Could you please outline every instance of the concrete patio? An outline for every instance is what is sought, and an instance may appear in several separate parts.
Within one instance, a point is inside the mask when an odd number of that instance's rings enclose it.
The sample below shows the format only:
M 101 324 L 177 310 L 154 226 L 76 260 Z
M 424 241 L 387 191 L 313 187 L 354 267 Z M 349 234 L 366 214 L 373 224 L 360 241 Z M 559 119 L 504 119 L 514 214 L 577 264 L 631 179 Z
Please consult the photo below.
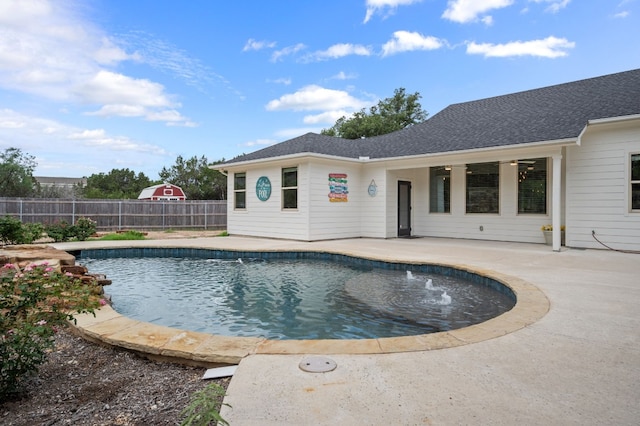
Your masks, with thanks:
M 324 354 L 337 363 L 337 369 L 327 373 L 308 373 L 300 370 L 299 363 L 310 354 L 282 355 L 250 354 L 241 361 L 228 389 L 222 416 L 233 425 L 336 425 L 513 424 L 640 424 L 640 273 L 640 254 L 595 250 L 564 249 L 558 253 L 543 245 L 425 238 L 382 240 L 360 239 L 308 243 L 288 241 L 234 237 L 163 241 L 95 242 L 54 244 L 57 248 L 68 250 L 91 247 L 157 246 L 164 247 L 198 247 L 237 250 L 324 250 L 366 257 L 416 262 L 457 264 L 519 277 L 540 289 L 550 301 L 550 311 L 536 322 L 508 334 L 475 343 L 443 349 L 382 354 Z

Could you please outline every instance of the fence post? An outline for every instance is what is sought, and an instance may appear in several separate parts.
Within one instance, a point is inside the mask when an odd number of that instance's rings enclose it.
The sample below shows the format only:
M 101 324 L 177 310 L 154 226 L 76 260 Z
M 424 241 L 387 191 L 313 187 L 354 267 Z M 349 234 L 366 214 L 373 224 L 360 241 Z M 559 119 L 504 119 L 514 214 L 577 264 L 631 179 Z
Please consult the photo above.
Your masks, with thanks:
M 207 215 L 208 211 L 207 206 L 208 208 L 208 202 L 205 202 L 204 209 L 204 229 L 207 230 Z
M 72 220 L 71 222 L 73 226 L 75 223 L 75 199 L 73 199 L 72 202 Z
M 122 201 L 119 201 L 118 204 L 119 209 L 118 216 L 118 230 L 122 230 Z
M 19 214 L 20 220 L 22 223 L 23 219 L 23 201 L 21 198 L 19 201 Z
M 162 229 L 165 230 L 165 203 L 163 200 L 162 205 Z

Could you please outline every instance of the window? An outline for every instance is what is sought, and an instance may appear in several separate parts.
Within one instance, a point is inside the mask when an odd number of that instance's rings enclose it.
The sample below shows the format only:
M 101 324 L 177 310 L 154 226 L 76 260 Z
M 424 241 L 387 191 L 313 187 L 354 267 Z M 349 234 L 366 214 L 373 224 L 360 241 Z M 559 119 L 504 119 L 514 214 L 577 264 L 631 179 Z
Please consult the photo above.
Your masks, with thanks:
M 537 159 L 518 160 L 518 214 L 547 214 L 547 162 L 546 158 L 535 158 Z
M 489 163 L 484 163 L 468 164 L 466 171 L 466 213 L 499 213 L 499 162 L 491 162 Z
M 631 210 L 636 211 L 640 211 L 640 154 L 631 154 L 631 177 L 630 181 L 631 187 Z
M 430 213 L 450 213 L 450 195 L 451 173 L 451 166 L 445 166 L 441 167 L 430 167 Z
M 246 173 L 234 173 L 234 209 L 246 209 Z
M 283 209 L 297 209 L 297 167 L 287 168 L 282 169 L 282 205 Z

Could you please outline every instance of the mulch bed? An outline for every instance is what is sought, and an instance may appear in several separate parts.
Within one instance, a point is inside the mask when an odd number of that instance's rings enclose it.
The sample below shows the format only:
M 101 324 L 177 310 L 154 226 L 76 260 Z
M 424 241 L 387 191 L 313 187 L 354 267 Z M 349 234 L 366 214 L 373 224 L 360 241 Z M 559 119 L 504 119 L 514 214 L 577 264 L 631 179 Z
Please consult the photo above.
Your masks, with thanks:
M 127 351 L 105 347 L 88 342 L 62 329 L 56 336 L 56 347 L 38 373 L 25 381 L 22 394 L 8 401 L 0 401 L 0 424 L 5 425 L 179 425 L 182 419 L 181 412 L 190 402 L 194 392 L 202 389 L 213 381 L 201 379 L 206 369 L 151 361 Z M 214 380 L 226 389 L 230 378 Z

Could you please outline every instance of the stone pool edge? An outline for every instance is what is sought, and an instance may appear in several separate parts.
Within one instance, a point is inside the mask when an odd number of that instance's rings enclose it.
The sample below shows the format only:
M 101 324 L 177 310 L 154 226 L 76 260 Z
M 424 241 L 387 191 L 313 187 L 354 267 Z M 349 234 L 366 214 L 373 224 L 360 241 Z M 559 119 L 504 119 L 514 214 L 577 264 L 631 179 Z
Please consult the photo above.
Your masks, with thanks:
M 484 322 L 460 329 L 423 335 L 369 339 L 343 340 L 330 339 L 318 340 L 271 340 L 254 337 L 235 337 L 188 331 L 139 321 L 123 316 L 107 305 L 95 311 L 95 316 L 91 314 L 75 315 L 76 323 L 71 325 L 75 333 L 92 342 L 129 350 L 154 360 L 211 368 L 217 366 L 239 364 L 244 357 L 254 354 L 378 354 L 436 350 L 476 343 L 506 335 L 526 327 L 544 317 L 550 308 L 550 301 L 541 290 L 525 280 L 491 270 L 477 268 L 466 265 L 436 262 L 435 264 L 457 269 L 487 277 L 499 282 L 512 290 L 516 297 L 516 303 L 511 310 Z M 418 264 L 410 261 L 402 263 Z

